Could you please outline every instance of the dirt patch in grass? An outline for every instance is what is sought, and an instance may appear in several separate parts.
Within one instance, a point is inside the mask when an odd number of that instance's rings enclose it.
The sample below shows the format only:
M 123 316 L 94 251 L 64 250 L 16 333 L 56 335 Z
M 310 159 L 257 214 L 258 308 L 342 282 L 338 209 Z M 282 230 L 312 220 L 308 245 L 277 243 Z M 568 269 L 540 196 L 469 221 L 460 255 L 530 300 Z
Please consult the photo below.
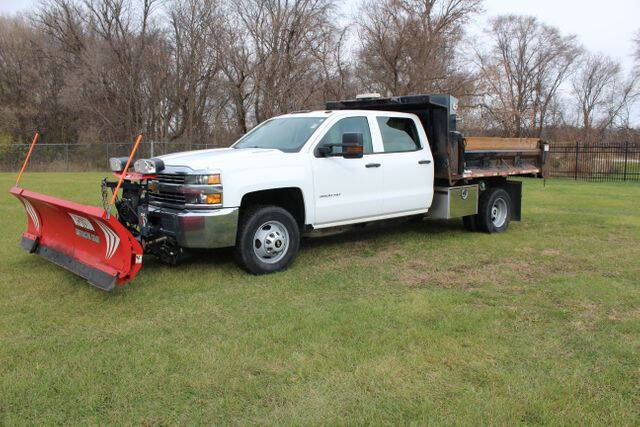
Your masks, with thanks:
M 487 284 L 511 288 L 516 292 L 522 287 L 516 287 L 515 283 L 529 285 L 537 283 L 551 275 L 573 274 L 586 271 L 584 266 L 573 264 L 564 259 L 559 258 L 548 260 L 526 260 L 506 258 L 502 259 L 471 261 L 465 261 L 449 268 L 440 266 L 436 263 L 428 264 L 422 261 L 411 261 L 403 265 L 397 276 L 398 283 L 412 287 L 438 287 L 448 289 L 454 288 L 467 290 L 477 288 Z
M 543 255 L 548 256 L 557 256 L 561 255 L 561 251 L 557 249 L 549 248 L 548 249 L 544 249 L 542 252 Z
M 521 268 L 525 275 L 530 275 L 530 264 L 510 260 L 502 262 L 462 263 L 450 268 L 443 267 L 418 261 L 409 262 L 398 272 L 398 282 L 413 287 L 429 287 L 434 286 L 447 289 L 455 288 L 468 290 L 476 288 L 486 283 L 505 284 L 510 282 L 511 271 Z
M 636 308 L 625 312 L 621 312 L 615 309 L 612 310 L 608 313 L 607 318 L 612 321 L 619 322 L 627 321 L 632 320 L 636 320 L 640 319 L 640 308 Z

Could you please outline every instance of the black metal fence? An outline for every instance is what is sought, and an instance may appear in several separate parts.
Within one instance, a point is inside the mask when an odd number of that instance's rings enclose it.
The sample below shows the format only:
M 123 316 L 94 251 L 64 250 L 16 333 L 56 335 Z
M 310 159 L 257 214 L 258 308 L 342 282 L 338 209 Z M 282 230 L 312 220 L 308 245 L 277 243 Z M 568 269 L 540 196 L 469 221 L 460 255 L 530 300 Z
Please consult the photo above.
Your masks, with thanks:
M 550 153 L 547 163 L 547 176 L 570 178 L 577 180 L 598 181 L 629 181 L 640 182 L 640 142 L 617 142 L 602 144 L 563 143 L 552 143 L 550 147 Z

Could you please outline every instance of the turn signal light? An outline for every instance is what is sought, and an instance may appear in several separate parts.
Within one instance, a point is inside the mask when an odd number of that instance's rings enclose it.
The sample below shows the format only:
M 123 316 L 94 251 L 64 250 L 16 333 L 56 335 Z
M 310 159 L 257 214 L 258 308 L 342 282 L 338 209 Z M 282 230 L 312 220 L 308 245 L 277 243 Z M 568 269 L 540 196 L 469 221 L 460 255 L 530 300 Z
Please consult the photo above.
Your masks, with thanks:
M 355 145 L 353 146 L 346 146 L 345 148 L 345 152 L 349 154 L 358 154 L 363 153 L 363 146 L 359 146 Z

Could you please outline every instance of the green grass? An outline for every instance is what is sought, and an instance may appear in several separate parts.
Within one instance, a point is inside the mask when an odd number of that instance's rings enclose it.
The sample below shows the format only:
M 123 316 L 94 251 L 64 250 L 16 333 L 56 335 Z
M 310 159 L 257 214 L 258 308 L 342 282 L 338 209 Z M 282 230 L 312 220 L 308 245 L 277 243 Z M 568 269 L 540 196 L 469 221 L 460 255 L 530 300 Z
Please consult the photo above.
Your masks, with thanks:
M 640 185 L 594 184 L 552 180 L 543 188 L 542 181 L 525 181 L 523 221 L 501 236 L 464 232 L 459 221 L 401 225 L 370 233 L 304 241 L 297 261 L 289 271 L 257 278 L 238 270 L 228 250 L 203 255 L 180 267 L 166 267 L 149 257 L 135 282 L 107 295 L 65 271 L 17 247 L 26 221 L 22 206 L 6 192 L 0 195 L 1 233 L 0 297 L 0 424 L 66 423 L 115 424 L 233 423 L 334 424 L 354 423 L 539 424 L 637 424 L 640 416 Z M 27 174 L 24 187 L 86 203 L 99 204 L 99 174 Z M 8 190 L 15 175 L 0 174 L 0 184 Z

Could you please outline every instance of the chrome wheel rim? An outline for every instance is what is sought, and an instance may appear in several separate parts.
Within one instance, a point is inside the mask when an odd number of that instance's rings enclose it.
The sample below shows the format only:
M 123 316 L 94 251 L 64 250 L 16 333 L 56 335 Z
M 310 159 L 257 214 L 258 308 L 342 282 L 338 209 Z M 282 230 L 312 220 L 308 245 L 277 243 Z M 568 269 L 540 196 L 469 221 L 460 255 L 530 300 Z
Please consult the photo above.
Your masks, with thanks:
M 494 201 L 491 210 L 491 220 L 495 228 L 500 228 L 505 224 L 507 217 L 508 212 L 507 203 L 503 198 L 499 198 Z
M 258 259 L 262 262 L 270 264 L 276 263 L 282 259 L 286 254 L 288 250 L 290 240 L 288 231 L 284 225 L 277 221 L 269 221 L 259 226 L 255 233 L 253 240 L 253 250 Z

